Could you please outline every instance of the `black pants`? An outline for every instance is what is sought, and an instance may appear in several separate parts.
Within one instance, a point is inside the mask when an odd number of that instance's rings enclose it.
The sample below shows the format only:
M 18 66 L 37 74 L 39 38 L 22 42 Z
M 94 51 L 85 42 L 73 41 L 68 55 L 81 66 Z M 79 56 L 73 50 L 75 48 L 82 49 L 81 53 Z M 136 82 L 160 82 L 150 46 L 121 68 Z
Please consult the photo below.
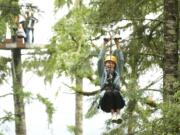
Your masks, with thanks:
M 118 109 L 122 109 L 125 105 L 125 102 L 123 98 L 118 90 L 106 90 L 103 96 L 100 100 L 100 106 L 103 111 L 109 113 L 107 112 L 111 112 L 112 108 L 114 110 Z

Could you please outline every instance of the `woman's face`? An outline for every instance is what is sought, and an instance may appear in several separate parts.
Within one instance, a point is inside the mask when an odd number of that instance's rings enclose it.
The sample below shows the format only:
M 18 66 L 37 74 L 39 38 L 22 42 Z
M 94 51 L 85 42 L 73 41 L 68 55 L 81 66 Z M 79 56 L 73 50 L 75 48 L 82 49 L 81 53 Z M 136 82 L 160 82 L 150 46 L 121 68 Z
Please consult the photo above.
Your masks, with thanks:
M 105 66 L 106 70 L 113 71 L 114 71 L 115 67 L 115 63 L 111 61 L 107 61 L 106 63 L 105 61 Z

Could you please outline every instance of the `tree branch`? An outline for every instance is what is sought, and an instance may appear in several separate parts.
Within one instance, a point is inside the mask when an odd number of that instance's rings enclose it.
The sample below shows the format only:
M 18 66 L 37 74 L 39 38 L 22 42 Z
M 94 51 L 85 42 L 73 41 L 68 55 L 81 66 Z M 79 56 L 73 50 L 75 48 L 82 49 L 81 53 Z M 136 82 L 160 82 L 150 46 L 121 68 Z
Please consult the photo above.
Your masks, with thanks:
M 162 76 L 160 76 L 160 77 L 153 81 L 145 87 L 141 89 L 143 90 L 150 89 L 148 88 L 155 84 L 162 79 Z
M 139 89 L 142 91 L 153 91 L 162 93 L 161 89 Z
M 7 97 L 5 96 L 13 95 L 13 93 L 6 93 L 8 94 L 0 95 L 0 98 Z
M 76 92 L 74 93 L 80 94 L 84 96 L 93 96 L 100 92 L 100 90 L 96 90 L 91 92 L 83 91 L 72 86 L 66 85 L 68 84 L 63 83 L 63 84 L 72 90 Z
M 163 23 L 164 21 L 160 19 L 151 19 L 145 18 L 147 19 L 143 18 L 121 18 L 123 19 L 116 20 L 112 20 L 112 22 L 119 22 L 124 20 L 127 21 L 133 21 L 131 20 L 136 21 L 155 21 Z M 90 23 L 92 22 L 85 23 L 88 24 L 105 24 L 108 22 L 103 21 L 105 22 L 96 22 Z
M 75 39 L 72 33 L 69 33 L 70 37 L 71 37 L 72 41 L 74 41 L 77 46 L 79 45 L 78 41 Z
M 0 121 L 2 121 L 1 124 L 7 121 L 11 121 L 15 120 L 14 115 L 13 113 L 5 111 L 6 115 L 4 117 L 0 117 Z

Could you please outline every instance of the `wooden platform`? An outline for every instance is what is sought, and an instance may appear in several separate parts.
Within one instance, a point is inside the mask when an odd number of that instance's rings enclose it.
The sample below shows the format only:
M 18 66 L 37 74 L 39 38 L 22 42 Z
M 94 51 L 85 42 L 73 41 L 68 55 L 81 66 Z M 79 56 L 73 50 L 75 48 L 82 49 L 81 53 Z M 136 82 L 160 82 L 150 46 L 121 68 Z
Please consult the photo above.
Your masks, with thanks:
M 12 39 L 7 39 L 2 43 L 0 43 L 0 49 L 9 49 L 20 48 L 24 49 L 22 48 L 27 48 L 25 46 L 24 39 L 22 38 L 17 38 L 15 42 L 12 41 Z
M 0 51 L 2 49 L 3 50 L 7 50 L 19 48 L 20 49 L 26 49 L 41 48 L 45 46 L 46 45 L 38 45 L 30 44 L 28 45 L 25 43 L 23 38 L 17 38 L 15 42 L 12 41 L 12 39 L 7 39 L 2 43 L 0 43 Z

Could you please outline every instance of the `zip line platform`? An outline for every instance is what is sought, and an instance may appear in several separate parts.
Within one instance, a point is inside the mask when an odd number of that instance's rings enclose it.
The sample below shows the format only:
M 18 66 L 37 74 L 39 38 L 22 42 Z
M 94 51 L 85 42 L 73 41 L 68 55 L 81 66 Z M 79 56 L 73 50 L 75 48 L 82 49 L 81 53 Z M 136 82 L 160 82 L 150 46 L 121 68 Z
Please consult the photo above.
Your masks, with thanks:
M 14 43 L 12 39 L 5 39 L 5 41 L 1 43 L 0 44 L 0 50 L 4 50 L 19 49 L 32 49 L 39 48 L 43 48 L 47 45 L 43 44 L 39 45 L 41 44 L 37 44 L 31 43 L 32 44 L 25 43 L 23 38 L 16 38 L 16 40 Z

